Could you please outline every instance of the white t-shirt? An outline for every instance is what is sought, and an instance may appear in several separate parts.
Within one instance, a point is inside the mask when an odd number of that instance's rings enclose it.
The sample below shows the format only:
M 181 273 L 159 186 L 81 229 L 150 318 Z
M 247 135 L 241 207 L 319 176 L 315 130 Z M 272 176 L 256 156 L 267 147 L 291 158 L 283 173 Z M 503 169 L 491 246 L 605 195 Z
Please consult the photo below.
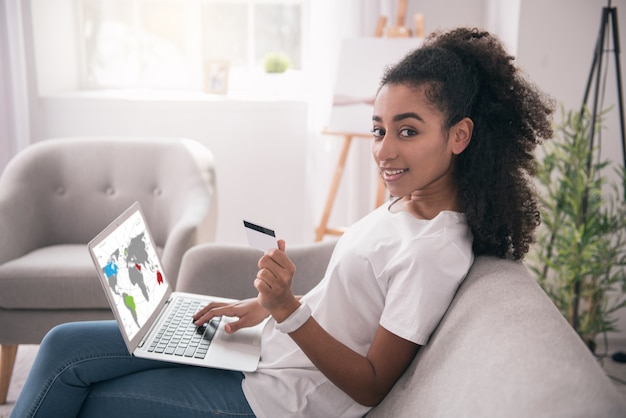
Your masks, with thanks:
M 389 211 L 390 204 L 385 204 L 350 227 L 337 243 L 325 275 L 319 284 L 303 297 L 319 324 L 336 339 L 362 355 L 366 355 L 379 325 L 404 339 L 424 345 L 446 311 L 457 289 L 473 262 L 472 237 L 463 214 L 447 211 L 442 212 L 432 220 L 420 220 L 405 212 L 393 213 Z M 274 329 L 274 322 L 271 318 L 264 330 L 262 341 L 262 354 L 258 370 L 244 375 L 243 390 L 250 405 L 257 417 L 362 417 L 370 408 L 357 403 L 327 379 L 311 362 L 288 335 Z

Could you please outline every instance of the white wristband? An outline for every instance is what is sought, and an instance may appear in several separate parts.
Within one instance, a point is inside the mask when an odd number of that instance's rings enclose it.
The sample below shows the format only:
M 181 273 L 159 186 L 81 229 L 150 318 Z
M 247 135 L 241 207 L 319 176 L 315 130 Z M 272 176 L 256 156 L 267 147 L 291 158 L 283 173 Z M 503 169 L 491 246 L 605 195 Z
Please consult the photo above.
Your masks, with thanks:
M 301 303 L 301 304 L 290 316 L 280 323 L 276 322 L 275 324 L 275 328 L 280 331 L 287 334 L 294 332 L 298 329 L 310 318 L 311 314 L 311 310 L 305 303 Z

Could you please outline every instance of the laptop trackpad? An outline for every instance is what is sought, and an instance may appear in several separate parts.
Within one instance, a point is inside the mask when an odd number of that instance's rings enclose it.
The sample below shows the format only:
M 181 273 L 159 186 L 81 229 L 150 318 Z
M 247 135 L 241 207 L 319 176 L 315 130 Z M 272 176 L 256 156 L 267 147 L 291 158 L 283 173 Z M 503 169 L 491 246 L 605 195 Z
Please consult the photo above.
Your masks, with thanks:
M 260 345 L 260 335 L 259 331 L 258 326 L 251 328 L 244 328 L 237 331 L 231 334 L 226 333 L 224 329 L 221 330 L 220 337 L 221 340 L 227 343 L 236 343 L 248 345 Z M 231 322 L 236 321 L 236 318 L 227 318 L 223 317 L 220 327 L 224 328 L 223 327 L 226 322 Z

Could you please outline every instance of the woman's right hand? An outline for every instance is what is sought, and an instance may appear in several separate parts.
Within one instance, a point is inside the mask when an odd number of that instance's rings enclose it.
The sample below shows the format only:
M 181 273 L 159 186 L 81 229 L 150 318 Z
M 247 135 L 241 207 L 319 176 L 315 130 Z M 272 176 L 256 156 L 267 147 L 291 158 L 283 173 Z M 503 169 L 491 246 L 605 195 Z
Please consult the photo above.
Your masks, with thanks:
M 214 317 L 222 316 L 237 317 L 237 321 L 227 323 L 224 327 L 227 333 L 232 333 L 242 328 L 251 327 L 260 323 L 269 316 L 269 312 L 262 307 L 256 298 L 253 298 L 231 303 L 217 302 L 212 302 L 202 309 L 193 315 L 194 325 L 199 326 L 209 322 Z

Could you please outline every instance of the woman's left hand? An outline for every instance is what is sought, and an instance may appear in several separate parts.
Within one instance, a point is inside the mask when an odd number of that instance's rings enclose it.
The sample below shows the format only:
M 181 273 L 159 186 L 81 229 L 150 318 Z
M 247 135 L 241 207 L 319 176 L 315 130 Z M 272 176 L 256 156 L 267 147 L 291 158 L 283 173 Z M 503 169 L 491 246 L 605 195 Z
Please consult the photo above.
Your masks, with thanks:
M 300 304 L 298 300 L 292 293 L 291 286 L 296 269 L 294 264 L 285 253 L 285 240 L 278 240 L 278 248 L 269 250 L 261 257 L 258 263 L 259 270 L 253 284 L 258 291 L 258 302 L 268 311 L 269 311 L 277 322 L 281 322 L 297 309 Z

